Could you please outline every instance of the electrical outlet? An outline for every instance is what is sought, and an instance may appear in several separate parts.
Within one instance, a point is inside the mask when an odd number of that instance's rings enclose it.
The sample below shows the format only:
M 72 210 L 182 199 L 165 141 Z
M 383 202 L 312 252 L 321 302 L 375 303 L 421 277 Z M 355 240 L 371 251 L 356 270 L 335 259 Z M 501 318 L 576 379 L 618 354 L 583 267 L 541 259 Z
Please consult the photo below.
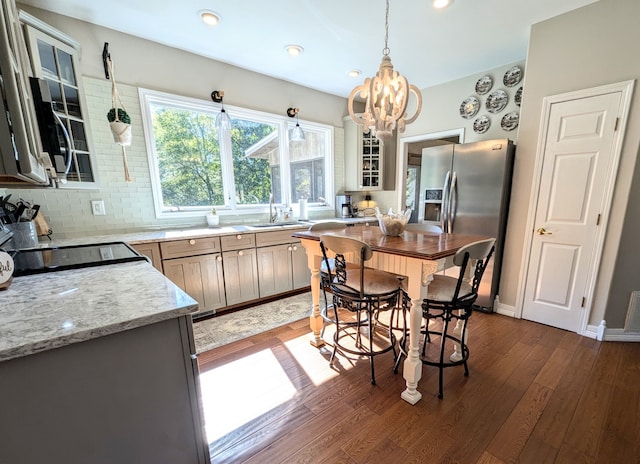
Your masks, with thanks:
M 93 216 L 106 215 L 105 204 L 104 206 L 104 201 L 100 200 L 93 200 L 91 201 L 92 209 Z

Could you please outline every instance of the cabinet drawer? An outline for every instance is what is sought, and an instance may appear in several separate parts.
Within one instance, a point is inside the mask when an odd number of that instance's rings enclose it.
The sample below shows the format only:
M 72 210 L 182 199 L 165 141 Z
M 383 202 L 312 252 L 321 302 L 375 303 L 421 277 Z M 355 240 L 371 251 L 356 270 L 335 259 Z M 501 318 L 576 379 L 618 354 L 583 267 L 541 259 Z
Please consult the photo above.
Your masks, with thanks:
M 160 246 L 163 259 L 167 259 L 185 257 L 212 253 L 221 251 L 220 245 L 220 241 L 218 237 L 204 237 L 202 238 L 197 238 L 165 242 L 161 242 Z
M 249 248 L 252 248 L 256 246 L 256 239 L 255 234 L 238 234 L 236 235 L 228 236 L 224 236 L 220 237 L 222 250 L 226 251 Z
M 263 246 L 268 246 L 298 242 L 301 241 L 297 238 L 293 238 L 291 235 L 299 230 L 289 229 L 287 230 L 274 231 L 258 233 L 256 239 L 256 246 L 260 247 Z

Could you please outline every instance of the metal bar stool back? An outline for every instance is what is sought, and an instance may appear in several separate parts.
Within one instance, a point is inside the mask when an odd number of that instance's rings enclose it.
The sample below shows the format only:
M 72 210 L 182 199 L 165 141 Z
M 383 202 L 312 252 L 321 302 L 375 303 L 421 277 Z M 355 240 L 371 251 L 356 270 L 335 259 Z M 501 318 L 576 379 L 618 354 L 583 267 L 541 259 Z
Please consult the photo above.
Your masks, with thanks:
M 396 311 L 403 300 L 402 295 L 401 280 L 394 274 L 365 267 L 365 262 L 372 258 L 372 249 L 365 243 L 354 238 L 331 235 L 323 235 L 319 238 L 324 261 L 328 261 L 328 255 L 334 255 L 334 271 L 328 263 L 330 286 L 336 316 L 335 320 L 334 347 L 330 362 L 334 361 L 337 351 L 368 357 L 370 361 L 371 383 L 375 385 L 375 376 L 374 357 L 393 350 L 394 361 L 397 357 L 396 348 L 396 338 L 391 329 L 378 326 L 376 322 L 376 314 L 380 311 Z M 347 259 L 358 262 L 356 268 L 347 266 Z
M 453 260 L 454 264 L 459 267 L 459 274 L 457 278 L 444 275 L 435 275 L 433 281 L 429 284 L 427 297 L 423 301 L 422 305 L 423 317 L 426 323 L 421 358 L 423 364 L 439 367 L 439 398 L 443 398 L 443 368 L 460 365 L 464 365 L 464 373 L 467 377 L 469 373 L 467 361 L 469 357 L 469 349 L 467 343 L 467 322 L 472 313 L 473 305 L 477 299 L 479 287 L 485 270 L 495 248 L 495 238 L 475 242 L 460 248 L 456 253 Z M 440 348 L 435 357 L 430 353 L 426 352 L 427 343 L 431 342 L 431 335 L 440 336 Z M 446 361 L 445 354 L 448 347 L 447 341 L 453 342 L 453 352 Z M 450 333 L 449 325 L 453 319 L 457 323 Z M 440 328 L 433 327 L 432 321 L 442 323 Z

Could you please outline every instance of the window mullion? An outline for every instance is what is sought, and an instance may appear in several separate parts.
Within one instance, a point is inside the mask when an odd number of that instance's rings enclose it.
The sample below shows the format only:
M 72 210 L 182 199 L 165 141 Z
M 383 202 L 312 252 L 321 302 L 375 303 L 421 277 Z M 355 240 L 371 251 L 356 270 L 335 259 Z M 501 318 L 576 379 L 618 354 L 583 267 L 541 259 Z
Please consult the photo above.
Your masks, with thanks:
M 225 202 L 225 206 L 231 209 L 236 209 L 236 205 L 235 184 L 232 150 L 231 137 L 230 131 L 222 131 L 222 133 L 218 132 L 218 135 L 221 152 L 221 161 L 223 181 L 223 187 Z
M 289 140 L 289 132 L 288 121 L 283 121 L 280 126 L 280 160 L 281 183 L 282 201 L 283 205 L 291 205 L 291 171 L 290 167 Z

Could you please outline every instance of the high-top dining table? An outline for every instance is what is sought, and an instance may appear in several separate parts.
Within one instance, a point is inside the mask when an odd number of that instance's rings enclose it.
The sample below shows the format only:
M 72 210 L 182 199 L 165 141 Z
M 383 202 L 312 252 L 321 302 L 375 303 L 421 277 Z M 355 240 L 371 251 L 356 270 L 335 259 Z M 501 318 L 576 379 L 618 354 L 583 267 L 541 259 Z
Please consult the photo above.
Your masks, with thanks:
M 322 259 L 322 254 L 319 243 L 321 235 L 328 233 L 335 235 L 351 237 L 362 241 L 369 245 L 373 252 L 372 260 L 367 261 L 367 266 L 401 275 L 406 277 L 406 290 L 411 300 L 409 350 L 403 368 L 403 376 L 406 381 L 406 389 L 401 393 L 401 398 L 413 405 L 423 397 L 417 389 L 422 373 L 422 364 L 419 358 L 419 343 L 422 315 L 421 304 L 427 293 L 428 284 L 433 278 L 433 274 L 451 265 L 453 256 L 459 248 L 470 243 L 487 238 L 483 236 L 412 231 L 405 231 L 399 236 L 387 236 L 376 226 L 352 226 L 344 229 L 327 231 L 306 231 L 296 232 L 291 235 L 300 239 L 307 253 L 309 268 L 311 272 L 311 285 L 313 308 L 310 318 L 310 326 L 313 331 L 312 345 L 318 347 L 324 344 L 320 334 L 324 321 L 320 313 L 320 275 L 319 271 Z

